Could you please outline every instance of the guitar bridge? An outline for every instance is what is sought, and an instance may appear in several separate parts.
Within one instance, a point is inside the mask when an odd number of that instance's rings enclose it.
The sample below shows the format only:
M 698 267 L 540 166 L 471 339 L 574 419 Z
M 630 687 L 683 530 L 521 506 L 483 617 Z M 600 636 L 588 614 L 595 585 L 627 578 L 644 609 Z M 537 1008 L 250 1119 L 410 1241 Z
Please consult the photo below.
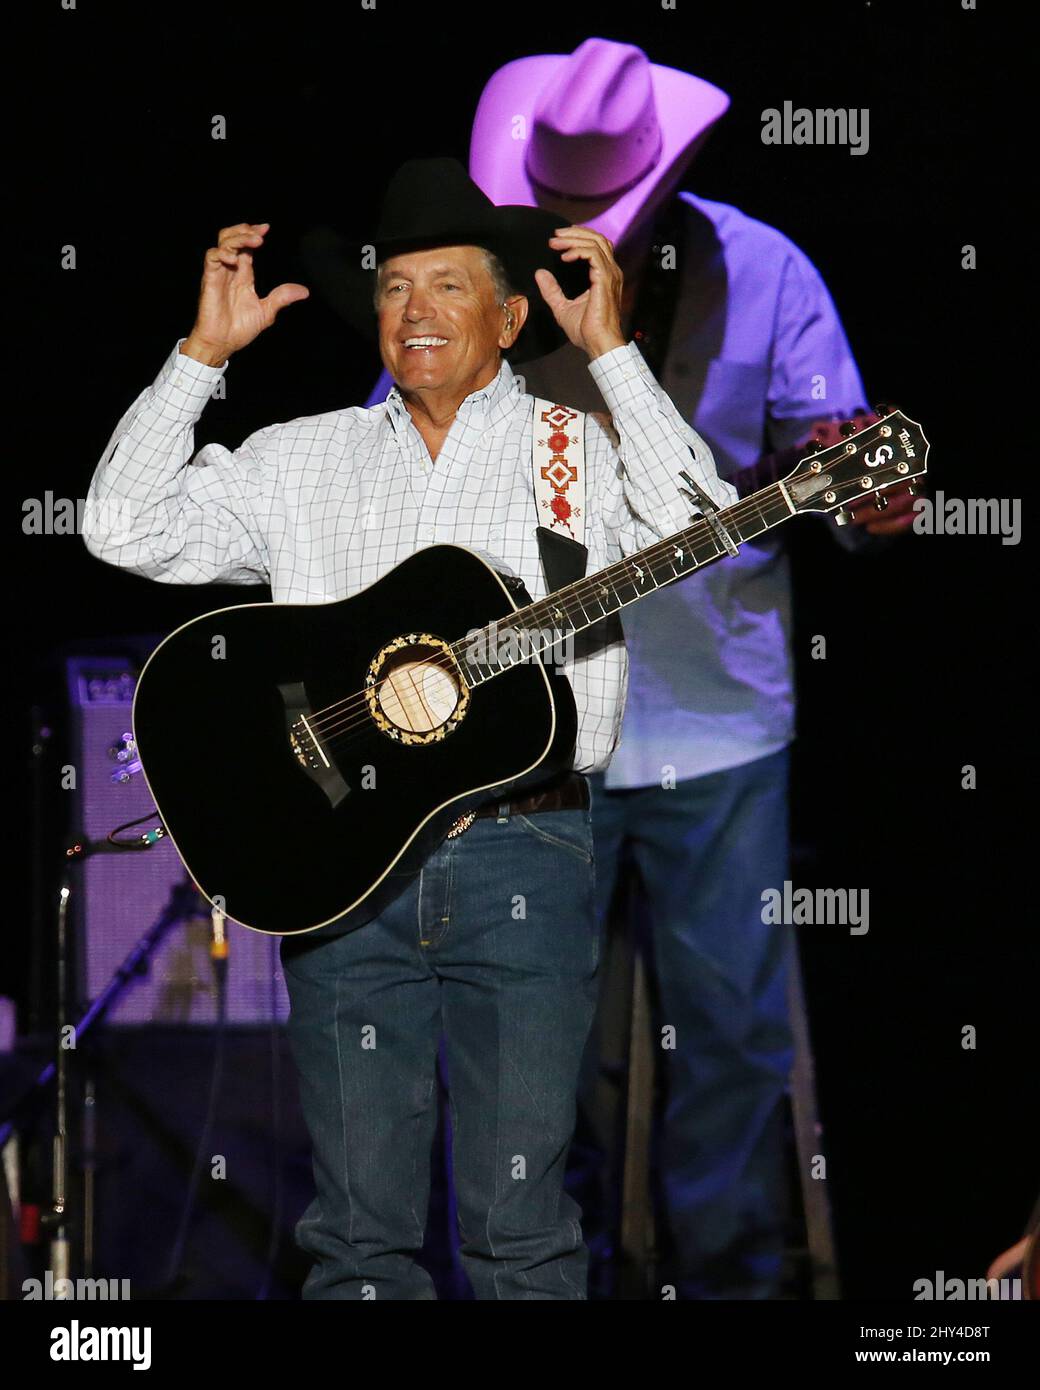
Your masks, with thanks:
M 301 715 L 290 727 L 290 744 L 299 763 L 306 769 L 317 769 L 321 766 L 329 768 L 330 764 L 319 741 L 310 726 L 305 716 Z
M 339 805 L 351 790 L 336 767 L 332 764 L 311 724 L 313 715 L 303 682 L 283 683 L 278 686 L 285 708 L 286 728 L 290 749 L 295 760 L 306 773 L 325 793 L 333 808 Z

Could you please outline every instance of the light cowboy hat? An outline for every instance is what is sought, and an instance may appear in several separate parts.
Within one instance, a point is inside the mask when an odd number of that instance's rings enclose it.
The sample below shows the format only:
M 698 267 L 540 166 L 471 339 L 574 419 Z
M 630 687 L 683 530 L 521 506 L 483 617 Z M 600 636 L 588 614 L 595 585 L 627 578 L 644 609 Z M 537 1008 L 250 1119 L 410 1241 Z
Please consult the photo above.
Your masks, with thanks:
M 713 84 L 684 72 L 650 62 L 639 47 L 591 37 L 569 55 L 538 55 L 511 61 L 494 74 L 483 90 L 474 120 L 470 152 L 470 175 L 495 204 L 539 204 L 539 190 L 571 200 L 615 198 L 605 211 L 583 222 L 618 244 L 644 208 L 669 188 L 669 175 L 678 175 L 694 144 L 727 110 L 730 97 Z

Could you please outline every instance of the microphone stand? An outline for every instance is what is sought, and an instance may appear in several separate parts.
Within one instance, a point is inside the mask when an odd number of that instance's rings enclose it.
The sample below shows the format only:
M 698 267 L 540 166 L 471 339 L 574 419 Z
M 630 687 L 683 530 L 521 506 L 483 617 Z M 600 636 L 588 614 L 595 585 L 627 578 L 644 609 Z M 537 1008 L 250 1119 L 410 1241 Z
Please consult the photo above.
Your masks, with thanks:
M 48 1064 L 17 1103 L 10 1118 L 0 1126 L 0 1152 L 6 1144 L 31 1102 L 39 1099 L 52 1080 L 56 1081 L 51 1210 L 41 1216 L 41 1227 L 51 1231 L 50 1267 L 54 1281 L 69 1278 L 67 1108 L 67 1053 L 70 1045 L 74 1048 L 104 1016 L 135 976 L 147 973 L 148 963 L 163 938 L 177 923 L 188 920 L 198 910 L 200 898 L 197 890 L 187 877 L 175 885 L 159 915 L 114 972 L 107 984 L 74 1025 L 67 1024 L 67 909 L 71 891 L 70 876 L 66 868 L 59 890 L 56 938 L 57 999 L 57 1047 L 55 1060 Z M 83 859 L 95 853 L 120 852 L 120 848 L 107 841 L 79 841 L 66 851 L 66 862 Z
M 56 1287 L 59 1279 L 67 1281 L 69 1273 L 69 1245 L 66 1226 L 67 1145 L 66 1141 L 67 1103 L 67 1075 L 65 1022 L 67 970 L 66 965 L 66 940 L 67 905 L 71 892 L 66 872 L 60 885 L 57 924 L 56 960 L 57 978 L 57 1026 L 55 1128 L 52 1164 L 52 1208 L 41 1217 L 41 1226 L 52 1231 L 50 1243 L 50 1267 Z

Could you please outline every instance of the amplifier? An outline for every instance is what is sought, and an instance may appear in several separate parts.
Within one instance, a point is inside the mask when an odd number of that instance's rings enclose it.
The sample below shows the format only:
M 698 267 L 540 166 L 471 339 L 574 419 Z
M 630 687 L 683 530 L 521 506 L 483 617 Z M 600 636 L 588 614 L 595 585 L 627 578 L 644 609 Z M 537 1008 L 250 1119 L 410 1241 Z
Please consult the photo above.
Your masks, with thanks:
M 131 658 L 75 656 L 65 662 L 71 718 L 71 751 L 76 785 L 65 793 L 72 799 L 71 828 L 75 837 L 101 842 L 116 828 L 155 810 L 132 740 L 131 714 L 138 664 Z M 74 933 L 80 999 L 85 1003 L 95 999 L 167 903 L 172 889 L 188 877 L 170 840 L 161 838 L 147 850 L 94 853 L 72 868 L 70 910 Z M 198 894 L 198 912 L 170 928 L 152 956 L 147 972 L 129 983 L 108 1014 L 109 1025 L 211 1025 L 216 1019 L 215 981 L 208 950 L 211 931 L 210 905 Z M 288 1018 L 288 1003 L 277 950 L 280 938 L 263 936 L 228 921 L 226 927 L 228 939 L 227 1018 L 230 1023 L 252 1024 Z M 160 825 L 156 816 L 120 838 Z M 219 745 L 214 741 L 214 779 L 220 778 Z

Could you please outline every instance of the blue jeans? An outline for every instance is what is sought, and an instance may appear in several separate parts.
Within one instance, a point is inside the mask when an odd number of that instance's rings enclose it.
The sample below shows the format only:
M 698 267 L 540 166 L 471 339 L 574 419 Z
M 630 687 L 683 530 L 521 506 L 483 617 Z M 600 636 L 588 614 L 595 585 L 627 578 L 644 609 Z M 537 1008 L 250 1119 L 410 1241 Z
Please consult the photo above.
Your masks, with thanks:
M 309 1299 L 434 1298 L 432 1280 L 414 1258 L 423 1242 L 429 1196 L 431 1147 L 436 1123 L 435 1059 L 444 1033 L 461 1259 L 478 1299 L 585 1299 L 588 1263 L 576 1204 L 563 1189 L 566 1155 L 573 1131 L 579 1067 L 594 1013 L 599 941 L 593 906 L 592 837 L 589 811 L 563 811 L 477 819 L 463 835 L 443 842 L 409 886 L 372 922 L 348 933 L 322 932 L 282 940 L 282 962 L 292 1008 L 288 1028 L 312 1147 L 317 1196 L 297 1225 L 297 1241 L 315 1259 L 302 1293 Z
M 649 903 L 653 957 L 660 1010 L 659 1027 L 674 1026 L 675 1045 L 657 1052 L 665 1068 L 667 1104 L 659 1150 L 659 1166 L 676 1267 L 671 1277 L 681 1298 L 765 1298 L 778 1294 L 787 1204 L 783 1139 L 784 1098 L 794 1055 L 786 995 L 792 937 L 789 927 L 763 924 L 762 889 L 781 888 L 788 875 L 788 749 L 745 765 L 677 783 L 676 787 L 606 791 L 601 777 L 592 778 L 597 914 L 605 924 L 624 842 L 632 852 Z M 590 1103 L 596 1059 L 585 1058 L 581 1104 Z

